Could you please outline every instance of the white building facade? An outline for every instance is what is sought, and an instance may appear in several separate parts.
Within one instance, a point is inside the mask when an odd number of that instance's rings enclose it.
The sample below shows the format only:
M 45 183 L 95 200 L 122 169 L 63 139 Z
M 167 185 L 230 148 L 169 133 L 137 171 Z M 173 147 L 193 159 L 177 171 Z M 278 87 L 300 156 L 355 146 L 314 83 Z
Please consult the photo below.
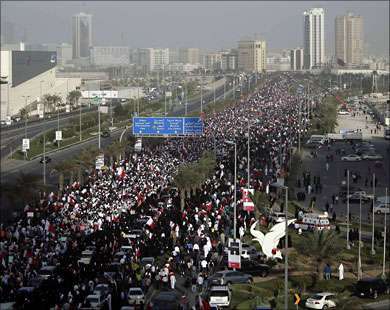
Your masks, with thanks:
M 325 61 L 325 51 L 324 28 L 324 8 L 313 8 L 303 13 L 304 17 L 304 33 L 303 37 L 304 41 L 304 65 L 305 69 L 311 69 L 318 68 L 324 65 Z
M 238 69 L 245 72 L 260 72 L 265 71 L 267 67 L 266 64 L 266 42 L 258 40 L 242 40 L 238 42 Z
M 130 64 L 129 55 L 130 57 L 129 49 L 128 47 L 114 46 L 116 47 L 110 46 L 95 46 L 91 48 L 90 57 L 90 64 L 97 66 L 125 66 Z
M 90 53 L 90 49 L 92 46 L 92 15 L 87 14 L 83 13 L 79 13 L 72 17 L 73 35 L 73 41 L 72 43 L 73 51 L 72 55 L 74 59 L 81 58 L 89 57 Z

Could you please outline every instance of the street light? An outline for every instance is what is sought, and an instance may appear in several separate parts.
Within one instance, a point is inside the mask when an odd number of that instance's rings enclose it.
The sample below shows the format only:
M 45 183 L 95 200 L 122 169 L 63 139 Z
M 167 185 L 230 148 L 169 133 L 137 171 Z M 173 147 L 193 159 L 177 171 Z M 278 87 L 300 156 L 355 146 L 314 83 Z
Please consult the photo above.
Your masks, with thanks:
M 247 185 L 248 189 L 250 189 L 250 127 L 253 125 L 258 123 L 258 119 L 254 120 L 254 122 L 252 123 L 250 123 L 250 120 L 248 116 L 248 122 L 247 143 L 248 152 L 247 155 L 247 172 L 248 176 Z
M 235 241 L 236 237 L 236 233 L 237 219 L 236 211 L 237 199 L 237 191 L 236 187 L 237 183 L 237 146 L 236 142 L 228 140 L 225 140 L 226 143 L 230 145 L 234 145 L 234 229 L 233 236 Z
M 362 194 L 360 191 L 359 208 L 359 237 L 358 254 L 358 279 L 359 281 L 362 277 L 361 254 L 361 226 L 362 222 L 361 219 L 362 201 Z
M 386 274 L 385 275 L 386 259 L 386 243 L 387 225 L 387 212 L 384 212 L 384 234 L 383 253 L 383 262 L 382 273 L 382 277 L 385 278 Z M 389 207 L 388 194 L 388 189 L 386 186 L 385 193 L 386 197 L 385 200 L 385 204 L 388 208 Z
M 27 140 L 27 126 L 28 118 L 27 101 L 29 97 L 30 99 L 30 96 L 23 96 L 21 97 L 25 98 L 25 137 Z
M 56 130 L 60 131 L 60 110 L 59 106 L 62 96 L 61 98 L 62 93 L 58 93 L 59 97 L 59 100 L 57 102 L 57 119 L 58 127 L 57 125 L 58 129 Z M 60 146 L 60 140 L 58 140 L 57 143 L 58 145 L 58 149 Z
M 375 236 L 375 214 L 374 210 L 375 202 L 375 173 L 373 173 L 373 189 L 372 206 L 372 232 L 371 249 L 371 254 L 374 255 L 375 255 L 374 243 L 375 241 L 374 234 Z
M 285 291 L 284 294 L 285 310 L 288 310 L 288 187 L 276 182 L 270 185 L 274 187 L 286 190 L 285 191 L 285 242 L 285 269 L 284 286 Z
M 349 186 L 350 172 L 348 168 L 347 173 L 347 249 L 350 249 L 349 234 L 349 212 L 350 214 L 349 207 Z

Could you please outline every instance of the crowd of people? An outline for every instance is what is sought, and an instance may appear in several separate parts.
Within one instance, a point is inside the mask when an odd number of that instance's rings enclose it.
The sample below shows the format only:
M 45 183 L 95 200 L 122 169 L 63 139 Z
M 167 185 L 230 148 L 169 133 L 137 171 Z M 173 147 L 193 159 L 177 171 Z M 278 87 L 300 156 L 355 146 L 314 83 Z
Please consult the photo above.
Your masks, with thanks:
M 92 172 L 85 184 L 74 183 L 67 186 L 61 194 L 50 193 L 36 204 L 28 203 L 23 214 L 16 222 L 8 226 L 0 225 L 0 302 L 16 301 L 16 307 L 22 309 L 76 309 L 90 306 L 84 299 L 91 294 L 99 283 L 108 283 L 111 289 L 106 292 L 105 308 L 118 309 L 127 303 L 127 292 L 130 287 L 141 287 L 145 292 L 164 287 L 177 290 L 177 280 L 183 276 L 194 294 L 199 294 L 207 278 L 221 261 L 228 237 L 233 235 L 233 219 L 234 191 L 247 187 L 247 135 L 249 130 L 250 140 L 250 161 L 251 173 L 250 186 L 258 191 L 268 192 L 269 185 L 287 172 L 292 148 L 297 140 L 299 101 L 303 98 L 290 92 L 292 80 L 288 75 L 265 78 L 264 85 L 248 98 L 242 99 L 233 106 L 210 116 L 204 120 L 204 134 L 200 137 L 190 137 L 182 139 L 169 139 L 155 147 L 131 154 L 122 160 L 118 160 L 106 169 Z M 181 209 L 179 192 L 174 183 L 175 172 L 181 164 L 197 160 L 205 150 L 215 151 L 219 155 L 214 175 L 206 180 L 202 186 L 186 198 L 185 209 Z M 238 205 L 237 220 L 237 235 L 248 232 L 251 224 L 256 220 L 254 212 L 246 211 Z M 225 140 L 234 140 L 237 144 L 238 180 L 236 188 L 232 176 L 234 169 L 234 148 Z M 40 271 L 43 266 L 56 266 L 55 273 L 41 282 Z M 94 253 L 89 264 L 79 262 L 81 252 L 88 248 Z M 129 232 L 138 228 L 143 232 L 136 238 L 129 237 Z M 154 257 L 153 262 L 146 264 L 141 260 L 146 257 Z M 182 308 L 188 307 L 188 299 L 183 299 Z M 202 307 L 201 302 L 195 302 L 194 307 Z M 36 287 L 29 291 L 26 287 Z

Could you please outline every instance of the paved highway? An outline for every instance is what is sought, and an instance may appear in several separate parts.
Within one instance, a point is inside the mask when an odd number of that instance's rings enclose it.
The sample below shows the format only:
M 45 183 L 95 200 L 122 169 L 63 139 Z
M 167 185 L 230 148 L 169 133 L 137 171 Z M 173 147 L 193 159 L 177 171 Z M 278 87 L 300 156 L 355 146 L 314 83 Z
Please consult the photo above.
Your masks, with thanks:
M 42 174 L 42 164 L 39 163 L 39 158 L 29 161 L 19 161 L 3 159 L 2 160 L 1 182 L 13 182 L 21 170 L 25 173 L 38 174 Z M 49 173 L 55 164 L 66 159 L 72 158 L 75 154 L 79 154 L 83 148 L 93 145 L 97 145 L 97 137 L 90 140 L 50 154 L 52 162 L 47 165 L 47 184 L 58 184 L 57 176 Z M 119 130 L 111 134 L 110 138 L 102 138 L 101 143 L 103 148 L 119 137 L 123 130 Z M 200 109 L 200 99 L 188 103 L 187 111 L 190 112 Z M 206 106 L 213 103 L 214 99 L 214 92 L 205 94 L 203 97 L 205 107 Z M 184 115 L 185 108 L 183 104 L 179 109 L 170 114 L 172 116 Z M 224 88 L 220 87 L 219 89 L 216 89 L 216 100 L 223 99 Z M 226 87 L 226 97 L 231 96 L 232 90 L 231 88 Z M 253 76 L 251 80 L 251 85 L 254 85 L 255 81 Z M 39 134 L 39 128 L 43 129 L 39 125 L 37 131 Z M 242 86 L 247 88 L 247 83 Z M 55 123 L 54 127 L 57 125 L 56 120 Z M 66 121 L 64 117 L 64 124 Z

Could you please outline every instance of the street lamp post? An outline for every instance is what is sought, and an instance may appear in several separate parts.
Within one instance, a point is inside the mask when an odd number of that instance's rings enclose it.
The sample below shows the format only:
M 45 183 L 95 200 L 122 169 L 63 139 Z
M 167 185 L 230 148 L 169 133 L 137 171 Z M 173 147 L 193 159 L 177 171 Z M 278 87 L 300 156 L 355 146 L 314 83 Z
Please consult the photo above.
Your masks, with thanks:
M 285 209 L 284 207 L 285 215 L 285 264 L 284 283 L 284 291 L 285 289 L 284 296 L 285 310 L 288 310 L 288 187 L 280 184 L 278 183 L 274 183 L 273 186 L 277 187 L 275 188 L 280 188 L 285 190 Z
M 100 151 L 101 147 L 101 117 L 100 112 L 101 114 L 100 107 L 100 102 L 98 102 L 98 148 Z
M 375 202 L 375 173 L 373 173 L 373 189 L 372 206 L 372 232 L 371 249 L 371 254 L 374 255 L 375 255 L 375 251 L 374 247 L 375 239 L 374 237 L 375 233 L 375 214 L 374 210 Z
M 27 103 L 29 97 L 30 99 L 30 96 L 23 96 L 21 97 L 25 98 L 25 137 L 27 140 L 27 130 L 28 114 L 29 114 L 27 108 L 28 104 Z
M 384 212 L 384 231 L 383 256 L 382 276 L 383 277 L 387 276 L 386 275 L 385 273 L 386 261 L 386 243 L 387 225 L 387 212 Z M 386 187 L 385 191 L 386 199 L 385 197 L 386 206 L 389 206 L 388 195 L 388 188 Z
M 202 115 L 203 111 L 203 71 L 201 71 L 201 76 L 200 91 L 200 102 L 201 100 L 200 107 L 200 111 Z
M 236 212 L 237 212 L 236 208 L 237 202 L 237 187 L 236 189 L 237 183 L 237 145 L 235 141 L 231 141 L 227 140 L 226 143 L 232 145 L 234 145 L 234 213 L 233 236 L 234 240 L 236 239 L 237 221 L 237 216 Z
M 349 207 L 349 184 L 350 172 L 348 168 L 347 173 L 347 249 L 350 249 L 349 234 L 349 212 L 350 214 Z
M 59 93 L 60 97 L 58 101 L 57 102 L 57 121 L 58 125 L 57 123 L 58 127 L 57 125 L 58 129 L 56 130 L 60 131 L 60 108 L 59 104 L 61 99 L 61 93 Z M 58 147 L 59 148 L 60 146 L 60 140 L 57 141 Z
M 46 185 L 46 135 L 45 128 L 46 130 L 45 121 L 45 103 L 43 103 L 43 121 L 44 125 L 43 134 L 43 183 L 45 187 Z
M 362 194 L 360 191 L 359 208 L 359 237 L 358 254 L 358 279 L 359 281 L 362 277 L 361 254 L 361 223 L 362 223 L 361 219 L 362 201 Z

